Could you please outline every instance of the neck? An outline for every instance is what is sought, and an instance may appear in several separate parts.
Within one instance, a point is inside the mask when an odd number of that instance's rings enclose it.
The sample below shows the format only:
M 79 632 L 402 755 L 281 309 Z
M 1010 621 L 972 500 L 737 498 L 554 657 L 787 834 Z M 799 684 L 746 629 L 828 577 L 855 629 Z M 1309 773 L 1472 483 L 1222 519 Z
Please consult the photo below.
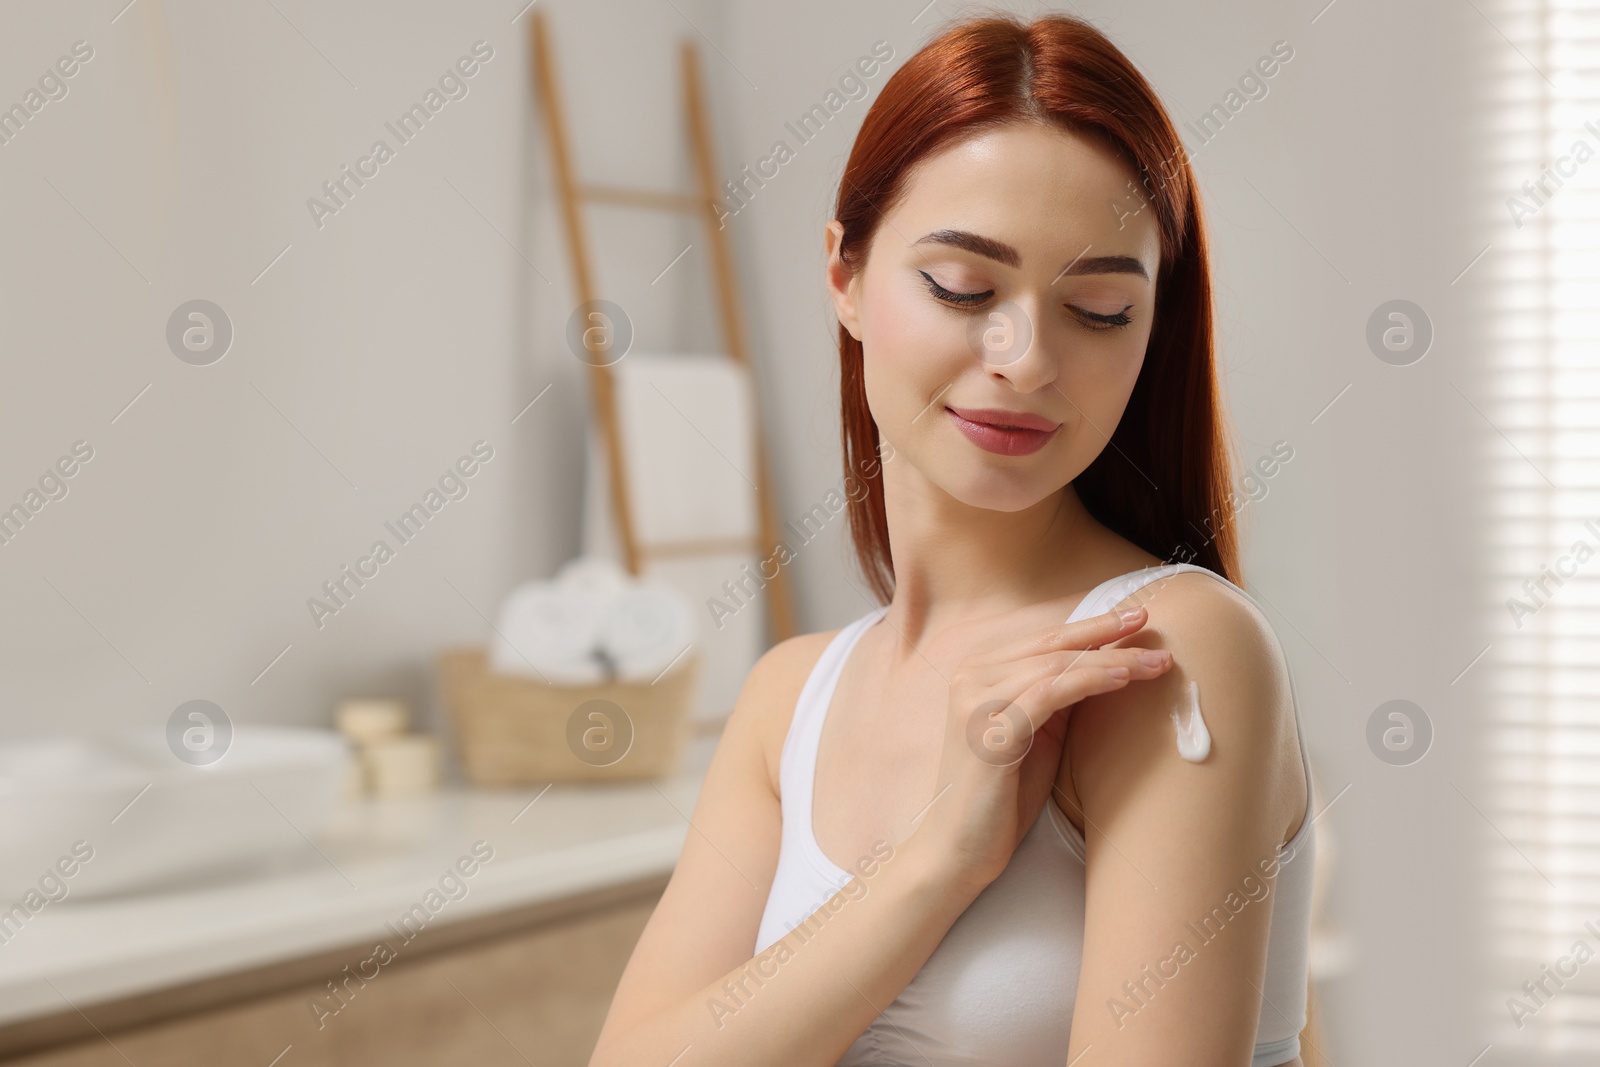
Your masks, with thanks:
M 963 620 L 992 615 L 1073 591 L 1085 570 L 1085 554 L 1101 528 L 1084 507 L 1071 483 L 1020 512 L 1007 512 L 966 505 L 923 477 L 895 478 L 886 469 L 884 484 L 887 525 L 895 575 L 895 592 L 885 620 L 913 646 L 921 647 L 925 636 Z

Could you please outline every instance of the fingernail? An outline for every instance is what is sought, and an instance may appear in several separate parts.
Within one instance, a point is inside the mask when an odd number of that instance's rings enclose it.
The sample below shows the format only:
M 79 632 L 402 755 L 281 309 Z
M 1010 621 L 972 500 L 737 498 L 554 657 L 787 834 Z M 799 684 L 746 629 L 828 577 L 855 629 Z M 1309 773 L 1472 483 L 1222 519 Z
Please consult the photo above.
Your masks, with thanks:
M 1121 622 L 1125 624 L 1131 623 L 1137 620 L 1143 610 L 1141 606 L 1133 606 L 1118 612 L 1118 617 Z
M 1138 652 L 1138 659 L 1144 664 L 1152 667 L 1161 666 L 1165 664 L 1167 660 L 1167 653 L 1163 651 L 1153 650 L 1147 650 Z

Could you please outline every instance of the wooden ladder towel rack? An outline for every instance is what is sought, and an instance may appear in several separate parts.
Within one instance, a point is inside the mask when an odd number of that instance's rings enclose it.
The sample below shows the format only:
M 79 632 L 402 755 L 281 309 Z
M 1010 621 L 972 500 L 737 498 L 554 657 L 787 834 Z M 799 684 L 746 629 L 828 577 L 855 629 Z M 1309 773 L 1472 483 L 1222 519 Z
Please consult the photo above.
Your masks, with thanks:
M 693 194 L 582 183 L 575 176 L 544 13 L 536 11 L 529 20 L 535 94 L 548 132 L 569 251 L 581 306 L 590 307 L 597 298 L 591 267 L 591 258 L 580 209 L 584 202 L 618 205 L 639 209 L 700 216 L 706 224 L 721 325 L 728 355 L 744 367 L 751 385 L 752 416 L 754 420 L 758 537 L 641 544 L 634 526 L 613 378 L 603 350 L 591 345 L 592 330 L 583 333 L 585 347 L 595 358 L 589 359 L 591 394 L 605 443 L 610 500 L 627 572 L 638 575 L 646 558 L 721 554 L 748 548 L 763 557 L 777 546 L 777 522 L 761 429 L 759 397 L 745 340 L 730 246 L 718 221 L 716 185 L 709 119 L 703 103 L 697 52 L 691 41 L 681 41 L 682 85 L 698 188 Z M 795 634 L 793 602 L 786 569 L 780 567 L 765 586 L 768 623 L 774 643 Z

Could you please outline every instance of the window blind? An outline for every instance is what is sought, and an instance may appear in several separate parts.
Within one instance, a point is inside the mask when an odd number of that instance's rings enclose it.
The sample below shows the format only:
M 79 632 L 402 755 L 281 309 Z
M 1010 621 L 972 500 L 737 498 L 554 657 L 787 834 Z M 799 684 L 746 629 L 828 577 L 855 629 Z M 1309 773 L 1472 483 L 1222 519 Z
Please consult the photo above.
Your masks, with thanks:
M 1497 192 L 1483 279 L 1490 335 L 1485 413 L 1497 429 L 1484 460 L 1490 488 L 1490 577 L 1497 595 L 1490 656 L 1489 817 L 1498 833 L 1487 851 L 1494 965 L 1492 1062 L 1556 1065 L 1600 1062 L 1600 582 L 1600 0 L 1471 0 L 1486 26 L 1488 179 Z

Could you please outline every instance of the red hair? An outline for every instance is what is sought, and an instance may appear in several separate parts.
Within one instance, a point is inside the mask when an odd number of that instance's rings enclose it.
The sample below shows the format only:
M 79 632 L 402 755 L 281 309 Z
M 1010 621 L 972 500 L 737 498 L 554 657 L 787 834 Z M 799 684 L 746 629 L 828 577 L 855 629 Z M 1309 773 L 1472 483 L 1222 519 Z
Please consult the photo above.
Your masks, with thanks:
M 907 174 L 917 162 L 967 136 L 1017 122 L 1040 123 L 1095 137 L 1141 173 L 1142 197 L 1156 211 L 1161 243 L 1156 303 L 1145 359 L 1123 415 L 1106 447 L 1072 484 L 1095 520 L 1166 562 L 1196 562 L 1241 585 L 1232 492 L 1232 467 L 1215 373 L 1213 315 L 1207 242 L 1193 172 L 1181 141 L 1151 86 L 1110 40 L 1086 22 L 1057 14 L 1028 23 L 1003 15 L 968 19 L 945 30 L 893 73 L 863 121 L 842 177 L 834 216 L 843 224 L 840 256 L 852 271 L 860 271 L 878 224 L 903 192 Z M 886 604 L 892 597 L 894 578 L 885 511 L 877 425 L 870 414 L 864 384 L 862 345 L 840 324 L 843 466 L 849 478 L 859 471 L 869 491 L 849 497 L 849 523 L 859 564 L 874 593 Z

